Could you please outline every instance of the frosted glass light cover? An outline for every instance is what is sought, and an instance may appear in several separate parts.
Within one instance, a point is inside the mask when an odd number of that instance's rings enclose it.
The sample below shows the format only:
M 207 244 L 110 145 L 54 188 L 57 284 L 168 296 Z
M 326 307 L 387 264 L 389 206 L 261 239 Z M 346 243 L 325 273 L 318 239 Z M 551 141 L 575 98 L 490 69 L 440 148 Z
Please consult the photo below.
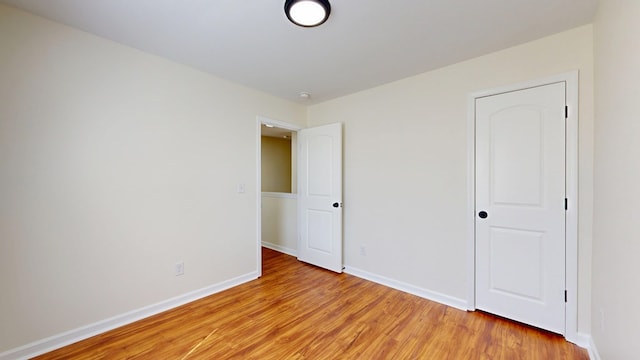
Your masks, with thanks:
M 302 0 L 304 1 L 299 1 L 292 5 L 289 12 L 290 18 L 296 23 L 303 26 L 314 26 L 319 24 L 323 22 L 326 17 L 326 13 L 325 9 L 322 5 L 315 1 L 307 0 Z

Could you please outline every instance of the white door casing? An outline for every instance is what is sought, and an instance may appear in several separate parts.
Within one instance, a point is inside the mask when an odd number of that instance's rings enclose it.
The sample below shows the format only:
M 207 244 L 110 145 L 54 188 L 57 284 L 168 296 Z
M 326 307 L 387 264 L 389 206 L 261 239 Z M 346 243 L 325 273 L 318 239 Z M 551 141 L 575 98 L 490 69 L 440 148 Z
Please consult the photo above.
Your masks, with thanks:
M 476 308 L 561 334 L 565 333 L 565 135 L 565 82 L 551 84 L 476 99 L 476 180 Z
M 300 130 L 298 134 L 298 220 L 299 228 L 298 259 L 305 262 L 337 272 L 342 272 L 343 267 L 342 258 L 342 124 L 331 124 L 318 127 Z

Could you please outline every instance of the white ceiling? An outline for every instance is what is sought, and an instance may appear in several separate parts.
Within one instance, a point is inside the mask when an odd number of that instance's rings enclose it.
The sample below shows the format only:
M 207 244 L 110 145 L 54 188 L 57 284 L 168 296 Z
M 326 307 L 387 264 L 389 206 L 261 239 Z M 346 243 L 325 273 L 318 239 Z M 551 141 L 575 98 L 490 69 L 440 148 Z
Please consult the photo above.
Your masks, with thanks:
M 301 28 L 289 23 L 283 11 L 284 0 L 0 0 L 5 3 L 108 39 L 200 69 L 226 79 L 281 97 L 304 103 L 316 103 L 376 86 L 592 22 L 597 0 L 331 0 L 332 12 L 328 22 L 317 28 Z M 311 100 L 299 99 L 298 94 L 303 91 L 311 93 Z

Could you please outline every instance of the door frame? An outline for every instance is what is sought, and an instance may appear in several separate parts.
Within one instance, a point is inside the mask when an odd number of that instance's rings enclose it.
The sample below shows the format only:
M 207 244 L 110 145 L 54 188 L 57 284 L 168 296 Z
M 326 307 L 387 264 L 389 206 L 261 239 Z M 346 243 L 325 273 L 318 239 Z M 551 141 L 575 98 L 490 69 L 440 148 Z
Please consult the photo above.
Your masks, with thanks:
M 278 128 L 289 130 L 296 133 L 303 128 L 297 125 L 276 120 L 271 119 L 263 116 L 257 116 L 256 119 L 256 258 L 257 260 L 256 269 L 258 277 L 262 277 L 262 255 L 261 251 L 262 245 L 262 192 L 261 181 L 262 177 L 261 168 L 262 163 L 261 158 L 261 143 L 262 125 L 272 125 Z
M 561 82 L 566 82 L 566 104 L 569 110 L 566 124 L 565 161 L 565 171 L 566 191 L 568 202 L 568 208 L 566 212 L 566 226 L 565 245 L 566 249 L 565 268 L 565 284 L 568 295 L 565 307 L 565 327 L 564 336 L 566 340 L 575 343 L 579 343 L 577 316 L 578 274 L 578 110 L 578 70 L 545 78 L 483 90 L 469 94 L 468 99 L 467 156 L 467 265 L 467 280 L 468 284 L 467 295 L 467 310 L 476 311 L 475 294 L 475 216 L 475 137 L 476 131 L 475 122 L 475 100 L 479 98 Z

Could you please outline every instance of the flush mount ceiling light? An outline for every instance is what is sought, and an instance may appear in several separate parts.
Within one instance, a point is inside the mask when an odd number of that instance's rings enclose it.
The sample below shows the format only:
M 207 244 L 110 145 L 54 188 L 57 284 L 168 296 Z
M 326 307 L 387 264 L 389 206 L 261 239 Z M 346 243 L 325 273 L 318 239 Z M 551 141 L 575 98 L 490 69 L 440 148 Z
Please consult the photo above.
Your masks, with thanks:
M 328 18 L 331 11 L 331 7 L 328 0 L 286 0 L 284 8 L 287 18 L 294 24 L 304 27 L 314 27 L 323 24 Z

